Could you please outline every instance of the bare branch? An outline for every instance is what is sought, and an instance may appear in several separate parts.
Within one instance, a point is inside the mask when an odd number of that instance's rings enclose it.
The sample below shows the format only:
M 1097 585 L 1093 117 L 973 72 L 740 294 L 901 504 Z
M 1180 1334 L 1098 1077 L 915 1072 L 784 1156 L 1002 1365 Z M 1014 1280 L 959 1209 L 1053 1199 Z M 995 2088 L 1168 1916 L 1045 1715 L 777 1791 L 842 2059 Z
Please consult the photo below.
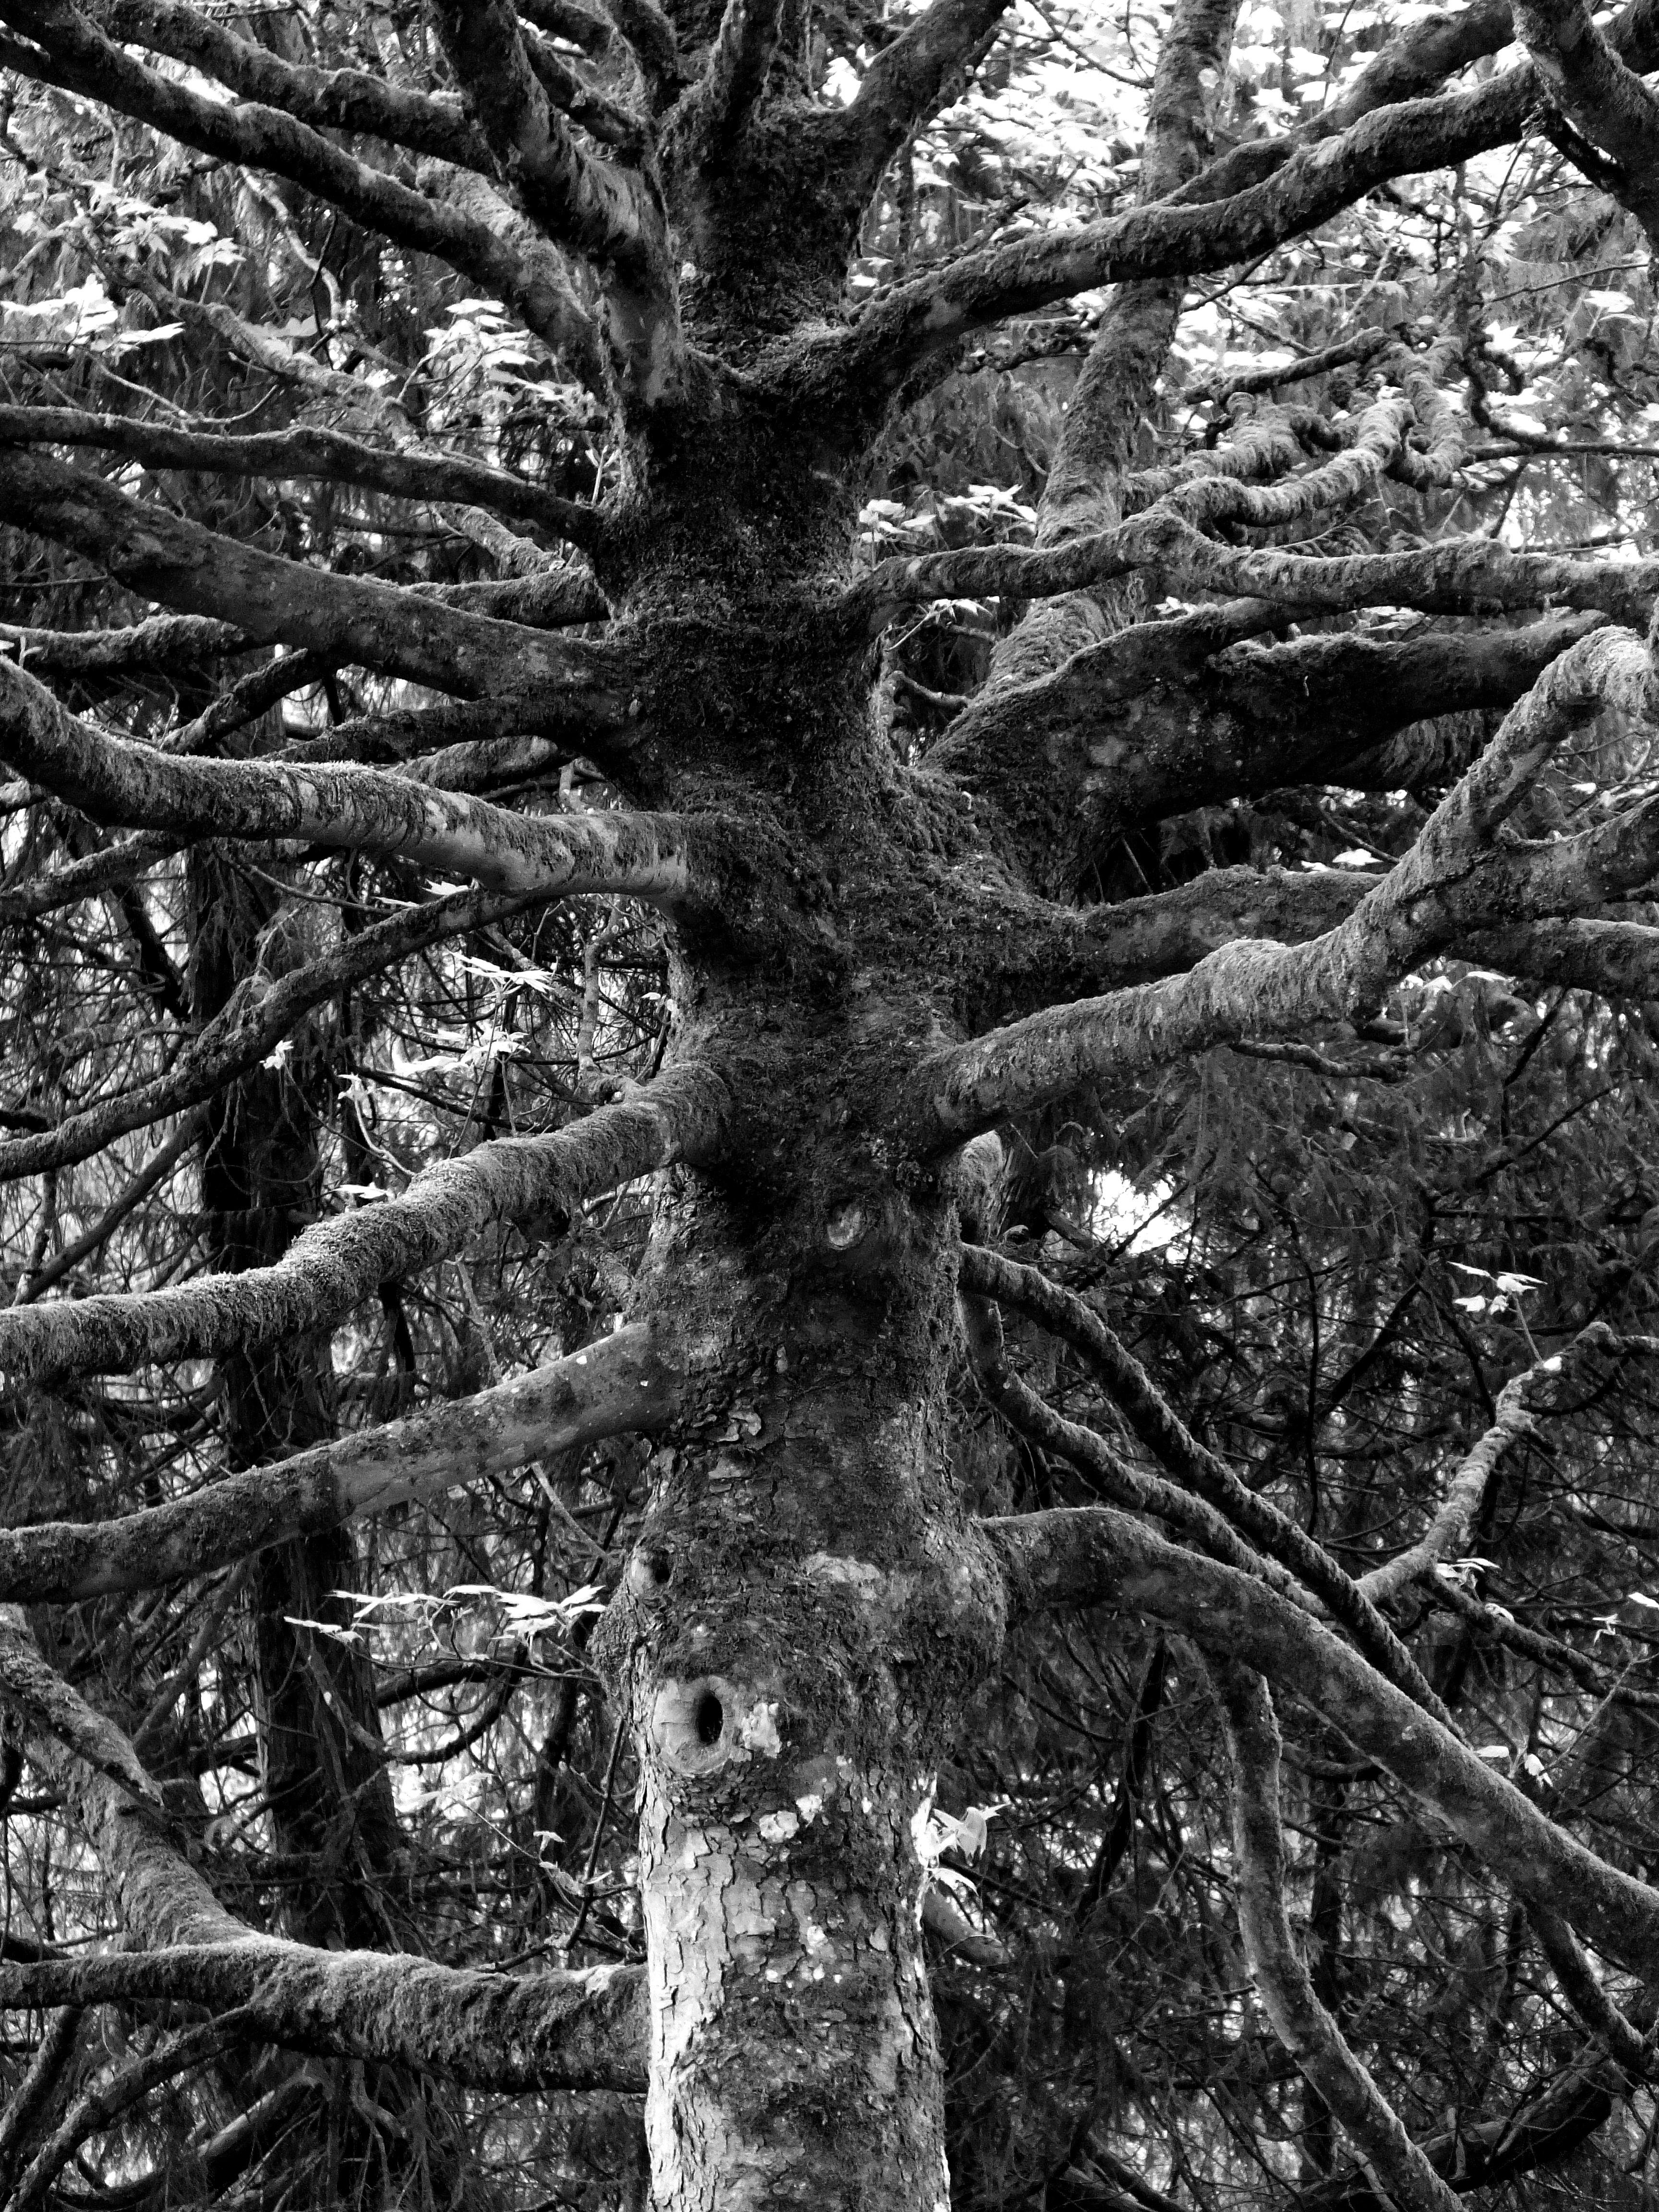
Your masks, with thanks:
M 0 1367 L 21 1376 L 129 1369 L 142 1364 L 250 1350 L 337 1320 L 380 1286 L 462 1251 L 476 1232 L 491 1222 L 569 1212 L 588 1198 L 678 1159 L 709 1158 L 719 1146 L 727 1109 L 726 1088 L 719 1078 L 696 1067 L 676 1066 L 637 1094 L 545 1136 L 498 1139 L 427 1170 L 400 1196 L 320 1222 L 305 1231 L 278 1263 L 230 1275 L 210 1276 L 153 1293 L 103 1295 L 0 1312 Z
M 1350 2136 L 1401 2212 L 1453 2212 L 1459 2201 L 1418 2148 L 1316 1995 L 1295 1943 L 1284 1902 L 1285 1852 L 1279 1815 L 1279 1735 L 1270 1698 L 1259 1673 L 1217 1659 L 1210 1670 L 1218 1692 L 1234 1777 L 1232 1826 L 1238 1873 L 1237 1893 L 1240 1928 L 1253 1979 L 1279 2039 Z
M 228 1565 L 274 1543 L 318 1533 L 399 1504 L 428 1498 L 608 1437 L 654 1430 L 676 1415 L 691 1387 L 684 1348 L 645 1326 L 633 1325 L 559 1360 L 457 1402 L 312 1448 L 276 1464 L 222 1477 L 194 1495 L 99 1523 L 46 1522 L 0 1533 L 0 1597 L 19 1602 L 71 1601 L 121 1589 L 143 1589 Z

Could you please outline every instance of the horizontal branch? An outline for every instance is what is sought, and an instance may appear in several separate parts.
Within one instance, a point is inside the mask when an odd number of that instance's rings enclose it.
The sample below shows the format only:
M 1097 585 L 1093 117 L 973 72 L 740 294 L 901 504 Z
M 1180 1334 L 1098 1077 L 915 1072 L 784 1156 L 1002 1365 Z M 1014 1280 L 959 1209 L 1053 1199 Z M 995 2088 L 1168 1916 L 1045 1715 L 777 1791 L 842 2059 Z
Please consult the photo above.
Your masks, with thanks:
M 970 1136 L 1016 1112 L 1226 1042 L 1302 1036 L 1311 1024 L 1344 1021 L 1373 1011 L 1389 984 L 1458 934 L 1516 910 L 1512 906 L 1481 915 L 1470 884 L 1494 830 L 1519 802 L 1558 743 L 1609 706 L 1644 720 L 1654 712 L 1654 677 L 1647 649 L 1628 631 L 1599 629 L 1555 659 L 1505 721 L 1492 745 L 1432 816 L 1411 851 L 1334 930 L 1301 947 L 1244 942 L 1223 947 L 1185 976 L 1048 1011 L 933 1055 L 917 1069 L 910 1090 L 909 1140 L 924 1153 Z M 1545 847 L 1522 868 L 1505 860 L 1512 884 L 1532 885 L 1571 861 L 1557 847 Z M 1643 809 L 1626 863 L 1639 882 L 1652 872 L 1654 826 Z M 1625 824 L 1613 824 L 1601 837 L 1605 879 Z
M 959 714 L 929 754 L 928 765 L 996 810 L 994 821 L 1036 886 L 1060 897 L 1073 891 L 1115 836 L 1174 813 L 1304 782 L 1348 782 L 1359 763 L 1416 721 L 1474 708 L 1512 706 L 1554 659 L 1600 622 L 1595 614 L 1556 614 L 1522 628 L 1386 638 L 1354 631 L 1318 635 L 1268 646 L 1236 641 L 1235 609 L 1252 608 L 1259 628 L 1263 602 L 1243 600 L 1164 622 L 1139 623 L 1074 654 L 1053 673 L 1000 690 L 988 687 Z M 1389 787 L 1408 781 L 1389 756 Z
M 1204 590 L 1284 602 L 1310 614 L 1352 612 L 1363 606 L 1398 605 L 1438 614 L 1470 616 L 1547 605 L 1601 611 L 1628 627 L 1646 623 L 1659 589 L 1659 560 L 1620 563 L 1582 562 L 1571 556 L 1511 552 L 1486 536 L 1438 542 L 1408 552 L 1327 557 L 1279 547 L 1247 549 L 1219 544 L 1202 536 L 1188 510 L 1198 503 L 1189 496 L 1163 501 L 1115 529 L 1046 550 L 1006 546 L 945 552 L 886 561 L 848 592 L 847 605 L 874 629 L 886 625 L 904 605 L 942 598 L 1044 597 L 1092 586 L 1147 567 Z M 1214 500 L 1205 521 L 1231 520 L 1251 486 L 1207 479 L 1237 497 Z
M 980 1530 L 1005 1566 L 1012 1616 L 1084 1606 L 1107 1606 L 1153 1619 L 1190 1637 L 1202 1650 L 1249 1666 L 1319 1714 L 1466 1842 L 1479 1859 L 1521 1892 L 1560 1911 L 1606 1957 L 1650 1979 L 1659 1977 L 1659 1892 L 1607 1863 L 1547 1818 L 1486 1761 L 1378 1674 L 1328 1628 L 1255 1579 L 1170 1543 L 1139 1522 L 1109 1508 L 1066 1509 L 982 1522 Z
M 611 1436 L 653 1430 L 674 1416 L 690 1387 L 682 1352 L 646 1327 L 633 1324 L 574 1353 L 454 1403 L 311 1448 L 276 1464 L 227 1475 L 187 1498 L 97 1523 L 48 1522 L 0 1532 L 0 1602 L 70 1602 L 119 1590 L 143 1589 L 231 1565 L 275 1543 L 320 1533 L 359 1516 L 434 1496 Z
M 599 519 L 594 507 L 557 496 L 507 471 L 459 456 L 386 452 L 331 429 L 307 426 L 240 436 L 183 429 L 154 422 L 68 408 L 0 406 L 0 445 L 32 443 L 92 447 L 135 458 L 148 468 L 279 477 L 312 476 L 372 489 L 405 500 L 436 502 L 465 501 L 533 524 L 570 543 L 592 543 Z
M 255 650 L 256 642 L 234 623 L 196 617 L 161 616 L 122 628 L 63 631 L 22 625 L 0 624 L 0 648 L 39 673 L 82 676 L 179 671 Z
M 514 1976 L 443 1967 L 409 1954 L 323 1950 L 256 1933 L 221 1905 L 160 1806 L 160 1794 L 118 1730 L 60 1683 L 60 1696 L 123 1747 L 136 1777 L 127 1786 L 33 1729 L 29 1692 L 44 1668 L 19 1610 L 0 1612 L 0 1698 L 31 1726 L 30 1752 L 60 1784 L 117 1899 L 133 1950 L 0 1969 L 0 2006 L 171 2002 L 199 2004 L 216 2015 L 246 2010 L 248 2033 L 297 2051 L 394 2063 L 505 2094 L 560 2087 L 637 2090 L 644 2084 L 646 2033 L 644 1974 L 627 1967 Z
M 107 826 L 157 830 L 184 837 L 299 840 L 331 850 L 355 850 L 471 876 L 484 887 L 520 895 L 568 896 L 597 893 L 635 897 L 672 910 L 696 901 L 692 826 L 680 817 L 597 811 L 549 817 L 527 815 L 367 766 L 294 766 L 266 761 L 215 761 L 175 757 L 105 732 L 70 714 L 45 687 L 20 670 L 0 662 L 0 757 L 27 779 Z
M 584 1200 L 677 1160 L 711 1157 L 719 1145 L 728 1104 L 720 1079 L 694 1066 L 673 1066 L 645 1090 L 545 1136 L 496 1139 L 422 1171 L 401 1195 L 329 1218 L 307 1229 L 276 1264 L 231 1275 L 213 1275 L 150 1293 L 102 1295 L 0 1311 L 0 1369 L 22 1377 L 94 1371 L 125 1371 L 141 1364 L 252 1350 L 337 1322 L 380 1286 L 461 1252 L 477 1232 L 492 1222 L 572 1213 Z
M 279 642 L 397 674 L 463 697 L 543 693 L 547 702 L 540 726 L 580 728 L 589 750 L 627 721 L 626 674 L 605 646 L 554 640 L 544 633 L 457 609 L 412 591 L 321 570 L 266 553 L 125 495 L 106 481 L 42 453 L 0 447 L 0 521 L 68 546 L 98 564 L 131 591 L 163 605 L 234 622 L 245 636 L 262 643 Z

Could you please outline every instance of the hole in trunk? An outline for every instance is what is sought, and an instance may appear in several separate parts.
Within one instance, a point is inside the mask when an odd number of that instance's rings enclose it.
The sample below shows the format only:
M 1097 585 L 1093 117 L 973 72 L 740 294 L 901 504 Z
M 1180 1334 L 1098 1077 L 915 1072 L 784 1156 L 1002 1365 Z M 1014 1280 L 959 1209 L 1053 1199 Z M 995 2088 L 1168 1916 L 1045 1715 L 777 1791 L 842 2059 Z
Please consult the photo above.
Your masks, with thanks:
M 712 1747 L 719 1741 L 724 1724 L 724 1711 L 720 1699 L 711 1691 L 704 1693 L 698 1702 L 695 1717 L 695 1724 L 699 1742 L 706 1747 Z

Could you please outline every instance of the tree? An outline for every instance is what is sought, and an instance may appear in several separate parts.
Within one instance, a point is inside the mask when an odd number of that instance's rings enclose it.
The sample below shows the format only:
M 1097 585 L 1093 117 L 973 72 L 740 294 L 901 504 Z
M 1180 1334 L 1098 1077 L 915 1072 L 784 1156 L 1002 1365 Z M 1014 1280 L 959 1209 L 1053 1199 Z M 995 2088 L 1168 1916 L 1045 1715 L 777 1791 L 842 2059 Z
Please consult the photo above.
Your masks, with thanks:
M 430 11 L 2 0 L 8 243 L 0 489 L 14 615 L 0 675 L 8 1308 L 0 1316 L 10 1505 L 0 1547 L 13 2091 L 0 2130 L 9 2203 L 574 2202 L 693 2205 L 1434 2206 L 1497 2182 L 1645 2203 L 1659 1947 L 1648 1618 L 1656 954 L 1650 290 L 1659 159 L 1652 9 L 1599 25 L 1578 0 L 1478 0 L 1458 13 L 1182 0 L 1143 13 L 945 0 L 900 13 L 757 0 L 434 0 Z

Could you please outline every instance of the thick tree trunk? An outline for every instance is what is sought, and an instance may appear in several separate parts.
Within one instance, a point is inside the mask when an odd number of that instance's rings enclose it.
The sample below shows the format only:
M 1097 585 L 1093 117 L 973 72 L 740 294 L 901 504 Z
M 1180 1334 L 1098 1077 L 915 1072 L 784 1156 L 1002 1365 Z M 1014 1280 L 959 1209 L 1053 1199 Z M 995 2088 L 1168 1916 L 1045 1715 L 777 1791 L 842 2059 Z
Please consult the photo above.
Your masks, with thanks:
M 629 1704 L 644 1780 L 640 1844 L 653 2007 L 647 2126 L 656 2203 L 680 2211 L 795 2203 L 945 2212 L 940 2052 L 921 1954 L 921 1862 L 917 1837 L 948 1707 L 1000 1643 L 1000 1595 L 951 1494 L 941 1441 L 942 1394 L 955 1294 L 942 1219 L 910 1214 L 842 1271 L 836 1240 L 854 1245 L 855 1217 L 832 1213 L 815 1253 L 797 1220 L 793 1253 L 726 1201 L 700 1195 L 665 1206 L 641 1302 L 724 1335 L 726 1364 L 746 1379 L 709 1427 L 653 1458 L 651 1498 L 623 1593 L 601 1631 L 602 1658 Z

